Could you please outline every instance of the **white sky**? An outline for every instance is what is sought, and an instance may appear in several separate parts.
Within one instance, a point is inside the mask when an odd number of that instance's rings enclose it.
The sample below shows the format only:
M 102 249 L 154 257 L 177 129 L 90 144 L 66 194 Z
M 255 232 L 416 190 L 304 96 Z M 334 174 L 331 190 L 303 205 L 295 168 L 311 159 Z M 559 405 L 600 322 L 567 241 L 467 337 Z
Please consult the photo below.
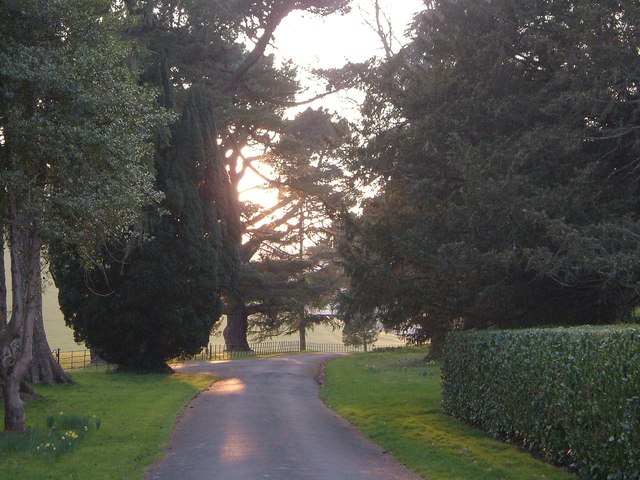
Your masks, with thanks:
M 351 12 L 345 15 L 333 14 L 323 18 L 309 13 L 295 12 L 286 17 L 276 31 L 275 38 L 276 54 L 283 59 L 291 58 L 297 64 L 325 68 L 342 66 L 346 61 L 359 62 L 381 53 L 381 44 L 376 32 L 365 23 L 375 24 L 373 0 L 353 0 Z M 423 0 L 380 0 L 381 9 L 391 22 L 393 34 L 401 41 L 407 26 L 411 21 L 414 14 L 424 6 Z
M 349 61 L 356 63 L 384 53 L 380 39 L 371 25 L 375 25 L 374 0 L 353 0 L 350 13 L 345 15 L 333 14 L 323 18 L 309 13 L 294 12 L 286 17 L 275 32 L 274 53 L 279 61 L 284 62 L 291 60 L 297 65 L 304 85 L 310 90 L 299 96 L 298 101 L 313 97 L 313 92 L 323 92 L 324 86 L 317 90 L 314 81 L 305 73 L 314 68 L 325 68 L 340 67 Z M 415 13 L 424 8 L 424 0 L 379 0 L 382 11 L 390 21 L 394 39 L 392 50 L 397 51 L 400 45 L 406 41 L 404 34 Z M 314 108 L 323 107 L 351 119 L 357 114 L 358 94 L 353 92 L 343 92 L 338 95 L 327 97 L 310 104 Z M 266 205 L 276 203 L 276 191 L 258 188 L 265 183 L 249 170 L 241 185 L 241 190 L 245 191 L 241 199 L 248 199 Z M 309 104 L 290 111 L 292 116 L 298 111 L 306 109 Z
M 286 17 L 275 32 L 275 55 L 282 62 L 291 59 L 294 64 L 299 66 L 299 73 L 302 78 L 309 77 L 304 73 L 314 68 L 325 68 L 340 67 L 349 61 L 354 63 L 363 61 L 377 55 L 381 57 L 384 53 L 381 42 L 375 30 L 374 0 L 353 0 L 350 13 L 345 15 L 335 14 L 324 17 L 297 11 Z M 394 39 L 392 43 L 392 50 L 397 51 L 400 45 L 406 42 L 405 32 L 415 13 L 424 8 L 424 0 L 379 0 L 383 14 L 389 21 Z M 353 116 L 353 106 L 348 106 L 347 94 L 343 94 L 312 104 L 316 108 L 321 105 L 348 117 Z M 306 95 L 301 95 L 299 100 L 313 96 L 315 83 L 311 80 L 303 80 L 303 84 L 310 90 Z M 386 31 L 386 20 L 381 18 Z M 314 91 L 321 93 L 323 89 Z

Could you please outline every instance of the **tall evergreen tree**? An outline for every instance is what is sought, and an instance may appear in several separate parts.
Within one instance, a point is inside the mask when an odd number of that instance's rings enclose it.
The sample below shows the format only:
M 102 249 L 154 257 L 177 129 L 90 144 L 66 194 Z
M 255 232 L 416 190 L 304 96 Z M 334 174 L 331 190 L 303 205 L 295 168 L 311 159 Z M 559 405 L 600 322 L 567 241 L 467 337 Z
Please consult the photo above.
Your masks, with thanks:
M 240 282 L 240 290 L 251 304 L 260 304 L 259 298 L 262 294 L 271 308 L 267 317 L 259 310 L 251 322 L 253 334 L 260 337 L 298 332 L 303 348 L 306 340 L 306 331 L 319 323 L 333 323 L 336 318 L 319 314 L 318 310 L 326 307 L 340 286 L 342 277 L 334 247 L 334 232 L 332 217 L 347 202 L 345 195 L 347 176 L 338 164 L 337 155 L 350 133 L 344 120 L 335 118 L 322 109 L 316 110 L 309 108 L 285 124 L 278 143 L 274 145 L 266 159 L 273 170 L 272 184 L 279 189 L 282 206 L 275 214 L 275 220 L 256 232 L 248 230 L 249 244 L 253 243 L 258 254 L 247 266 L 253 272 L 251 284 L 255 283 L 255 275 L 264 270 L 274 284 L 271 288 L 268 279 L 263 280 L 257 290 L 243 288 L 248 282 Z
M 358 72 L 369 93 L 364 105 L 366 145 L 355 163 L 365 178 L 374 178 L 380 187 L 376 195 L 365 203 L 361 217 L 351 222 L 344 251 L 354 288 L 383 310 L 390 324 L 420 323 L 439 332 L 462 319 L 467 325 L 516 325 L 615 321 L 634 310 L 640 299 L 637 288 L 640 277 L 637 156 L 638 152 L 639 7 L 635 2 L 547 1 L 433 1 L 415 20 L 413 41 L 400 53 L 374 67 Z
M 182 117 L 172 128 L 172 144 L 157 154 L 158 187 L 166 196 L 155 219 L 149 218 L 147 227 L 152 237 L 140 239 L 137 244 L 126 246 L 131 250 L 126 253 L 111 245 L 103 252 L 101 265 L 85 276 L 74 257 L 58 256 L 53 265 L 54 278 L 60 289 L 60 305 L 74 331 L 76 341 L 83 342 L 103 358 L 124 368 L 154 371 L 165 369 L 167 360 L 180 355 L 197 353 L 208 341 L 210 330 L 220 314 L 220 289 L 228 280 L 223 276 L 229 274 L 220 259 L 223 249 L 219 213 L 216 209 L 215 193 L 225 177 L 217 148 L 211 102 L 199 88 L 191 88 L 186 99 Z

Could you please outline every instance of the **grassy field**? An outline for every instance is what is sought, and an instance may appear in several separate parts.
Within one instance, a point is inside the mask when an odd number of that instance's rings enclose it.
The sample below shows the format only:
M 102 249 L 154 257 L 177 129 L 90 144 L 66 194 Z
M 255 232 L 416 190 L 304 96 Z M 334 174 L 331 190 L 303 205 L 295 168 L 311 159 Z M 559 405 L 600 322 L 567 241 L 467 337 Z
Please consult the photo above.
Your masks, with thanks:
M 71 329 L 67 327 L 64 321 L 63 316 L 59 308 L 58 299 L 58 291 L 53 282 L 47 270 L 44 274 L 43 315 L 46 334 L 50 346 L 52 350 L 59 348 L 64 351 L 83 350 L 85 347 L 76 343 L 73 338 L 73 333 Z M 5 265 L 10 265 L 10 258 L 7 250 L 4 250 L 4 257 Z M 8 308 L 11 308 L 11 297 L 9 294 L 8 299 Z M 10 276 L 6 281 L 10 283 Z
M 59 348 L 63 351 L 84 350 L 86 346 L 77 344 L 73 341 L 73 333 L 71 329 L 66 326 L 56 303 L 54 308 L 50 305 L 45 314 L 45 327 L 49 344 L 52 350 Z M 342 331 L 339 329 L 334 330 L 330 327 L 324 326 L 318 326 L 313 330 L 307 332 L 307 342 L 320 343 L 329 343 L 342 344 Z M 379 346 L 400 346 L 404 344 L 403 340 L 392 334 L 382 333 L 376 345 Z M 224 326 L 224 322 L 209 339 L 213 345 L 224 345 L 224 340 L 221 333 Z M 298 334 L 287 336 L 280 336 L 270 340 L 275 342 L 282 341 L 298 340 Z
M 170 376 L 164 375 L 138 375 L 97 372 L 79 372 L 74 375 L 78 383 L 74 385 L 43 387 L 37 387 L 37 391 L 47 399 L 29 402 L 27 409 L 28 426 L 45 429 L 47 417 L 61 413 L 97 417 L 100 421 L 100 428 L 87 434 L 74 449 L 60 456 L 57 460 L 32 453 L 12 453 L 0 452 L 0 480 L 65 479 L 132 479 L 141 478 L 145 467 L 161 456 L 182 406 L 214 381 L 212 376 L 178 374 Z
M 577 478 L 564 471 L 541 462 L 514 447 L 489 438 L 482 432 L 445 415 L 441 410 L 440 372 L 438 365 L 428 365 L 423 362 L 425 351 L 404 349 L 355 355 L 334 360 L 326 366 L 326 384 L 321 394 L 325 402 L 402 462 L 426 479 L 435 480 L 527 480 L 535 479 L 567 480 Z

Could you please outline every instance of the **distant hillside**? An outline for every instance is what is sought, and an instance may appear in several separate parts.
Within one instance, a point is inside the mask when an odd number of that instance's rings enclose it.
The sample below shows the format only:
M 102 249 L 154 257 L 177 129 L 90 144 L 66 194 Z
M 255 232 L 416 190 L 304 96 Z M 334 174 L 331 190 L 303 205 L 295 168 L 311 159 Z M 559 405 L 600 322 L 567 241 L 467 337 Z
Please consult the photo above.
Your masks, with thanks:
M 47 270 L 45 274 L 43 301 L 43 315 L 46 333 L 49 344 L 52 350 L 59 349 L 66 351 L 85 349 L 84 345 L 80 345 L 74 342 L 72 330 L 66 326 L 62 313 L 59 308 L 58 299 L 58 292 Z M 9 267 L 10 263 L 9 253 L 5 249 L 4 257 L 8 278 L 6 279 L 8 288 L 10 289 L 11 280 Z M 11 299 L 9 294 L 8 303 L 8 308 L 11 309 Z
M 46 333 L 49 344 L 52 350 L 59 349 L 64 351 L 79 350 L 85 350 L 84 344 L 76 344 L 73 337 L 73 331 L 65 324 L 62 312 L 60 310 L 58 302 L 58 290 L 49 278 L 43 296 L 43 315 Z

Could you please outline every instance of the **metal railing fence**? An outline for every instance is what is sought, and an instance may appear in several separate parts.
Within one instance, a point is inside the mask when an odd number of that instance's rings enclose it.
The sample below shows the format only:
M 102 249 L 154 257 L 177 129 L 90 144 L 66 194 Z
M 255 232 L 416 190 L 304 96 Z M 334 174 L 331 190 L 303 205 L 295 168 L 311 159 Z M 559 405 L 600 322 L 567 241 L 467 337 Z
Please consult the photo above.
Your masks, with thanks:
M 280 342 L 263 342 L 250 344 L 250 350 L 229 349 L 224 345 L 218 345 L 210 344 L 202 349 L 200 353 L 175 359 L 176 362 L 230 360 L 251 357 L 256 357 L 280 354 L 304 352 L 313 353 L 355 353 L 364 351 L 363 346 L 347 346 L 343 344 L 306 342 L 306 347 L 302 349 L 299 341 L 282 341 Z M 64 351 L 57 349 L 51 352 L 64 370 L 78 370 L 108 365 L 102 361 L 92 361 L 90 350 Z M 369 346 L 368 350 L 374 350 L 379 347 Z

